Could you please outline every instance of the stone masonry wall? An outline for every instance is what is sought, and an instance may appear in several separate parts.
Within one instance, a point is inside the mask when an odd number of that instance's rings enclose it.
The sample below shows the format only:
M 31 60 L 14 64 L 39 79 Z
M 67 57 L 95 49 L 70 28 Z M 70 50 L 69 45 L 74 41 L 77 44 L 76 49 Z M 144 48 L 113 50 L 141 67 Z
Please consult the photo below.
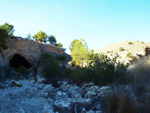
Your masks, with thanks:
M 43 53 L 48 52 L 50 52 L 58 54 L 64 54 L 64 50 L 62 49 L 49 44 L 46 44 L 38 42 L 31 40 L 20 38 L 10 38 L 10 36 L 7 40 L 7 43 L 8 49 L 3 51 L 0 55 L 0 64 L 4 64 L 5 65 L 9 64 L 10 59 L 16 54 L 18 54 L 22 56 L 30 63 L 35 66 L 36 66 L 39 60 L 39 59 Z

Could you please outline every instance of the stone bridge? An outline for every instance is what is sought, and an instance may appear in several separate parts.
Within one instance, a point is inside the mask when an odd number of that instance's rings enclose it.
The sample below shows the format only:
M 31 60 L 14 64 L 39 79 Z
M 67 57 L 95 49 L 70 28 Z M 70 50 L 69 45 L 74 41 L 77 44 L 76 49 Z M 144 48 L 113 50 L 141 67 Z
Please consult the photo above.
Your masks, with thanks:
M 0 53 L 0 64 L 5 65 L 10 65 L 16 67 L 23 64 L 23 66 L 28 67 L 36 67 L 38 66 L 38 62 L 40 58 L 43 53 L 51 53 L 56 55 L 60 55 L 60 54 L 64 55 L 68 55 L 64 52 L 64 49 L 59 48 L 49 44 L 46 44 L 38 42 L 32 40 L 24 39 L 20 37 L 9 36 L 8 40 L 7 38 L 7 43 L 8 49 L 5 50 Z

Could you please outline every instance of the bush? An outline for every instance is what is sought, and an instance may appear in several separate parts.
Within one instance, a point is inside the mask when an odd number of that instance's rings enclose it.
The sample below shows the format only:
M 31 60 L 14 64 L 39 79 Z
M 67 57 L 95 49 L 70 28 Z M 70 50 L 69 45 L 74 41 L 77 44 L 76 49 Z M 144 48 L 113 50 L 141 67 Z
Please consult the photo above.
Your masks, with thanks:
M 94 58 L 96 60 L 92 60 L 92 62 L 90 63 L 88 67 L 85 67 L 74 71 L 71 75 L 71 80 L 74 82 L 92 82 L 92 80 L 95 84 L 100 85 L 104 85 L 108 84 L 113 83 L 116 78 L 117 80 L 120 76 L 124 75 L 123 74 L 126 70 L 126 66 L 122 64 L 122 65 L 116 63 L 116 61 L 117 57 L 116 57 L 112 59 L 111 60 L 108 56 L 101 54 L 99 56 Z
M 60 55 L 56 58 L 61 61 L 66 61 L 66 56 L 64 55 Z
M 40 60 L 41 73 L 43 74 L 46 79 L 50 80 L 51 78 L 51 80 L 59 76 L 56 76 L 60 74 L 60 70 L 59 63 L 56 57 L 47 53 L 46 53 L 44 54 L 43 54 Z
M 92 73 L 89 71 L 92 71 L 87 68 L 81 68 L 79 69 L 78 69 L 71 74 L 70 77 L 71 81 L 78 84 L 81 84 L 85 82 L 90 82 L 92 78 Z M 91 73 L 91 74 L 90 75 L 90 73 Z
M 120 46 L 119 51 L 124 51 L 125 50 L 122 46 L 121 48 Z
M 0 65 L 0 77 L 1 79 L 0 80 L 5 79 L 11 78 L 16 77 L 14 78 L 18 77 L 18 75 L 12 68 L 8 66 L 4 66 Z
M 76 61 L 71 61 L 71 65 L 72 67 L 76 66 Z
M 126 58 L 127 56 L 128 58 L 132 56 L 132 52 L 131 54 L 130 52 L 126 54 Z
M 105 52 L 108 53 L 110 53 L 110 51 Z
M 128 45 L 132 45 L 133 43 L 132 42 L 128 42 Z
M 25 77 L 29 77 L 29 76 L 31 72 L 32 71 L 24 67 L 20 68 L 14 68 L 15 73 L 16 72 L 21 76 Z
M 8 47 L 6 45 L 6 39 L 8 38 L 8 34 L 6 30 L 1 28 L 0 29 L 0 49 L 2 48 L 3 49 L 7 49 Z M 0 50 L 0 51 L 1 51 L 2 50 Z

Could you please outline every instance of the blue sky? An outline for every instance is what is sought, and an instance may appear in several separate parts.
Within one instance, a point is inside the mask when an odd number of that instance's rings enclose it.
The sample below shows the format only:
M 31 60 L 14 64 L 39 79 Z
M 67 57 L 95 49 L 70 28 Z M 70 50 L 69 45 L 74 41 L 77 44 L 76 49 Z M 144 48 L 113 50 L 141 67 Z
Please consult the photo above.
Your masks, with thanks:
M 14 35 L 19 36 L 26 37 L 27 34 L 30 33 L 33 35 L 41 30 L 51 35 L 51 34 L 55 35 L 58 43 L 62 43 L 64 48 L 67 48 L 67 53 L 69 53 L 69 48 L 68 50 L 70 44 L 74 39 L 78 39 L 83 38 L 87 43 L 90 49 L 94 49 L 95 50 L 100 49 L 112 43 L 129 40 L 149 41 L 150 37 L 150 0 L 0 0 L 0 24 L 7 22 L 14 25 L 15 29 Z

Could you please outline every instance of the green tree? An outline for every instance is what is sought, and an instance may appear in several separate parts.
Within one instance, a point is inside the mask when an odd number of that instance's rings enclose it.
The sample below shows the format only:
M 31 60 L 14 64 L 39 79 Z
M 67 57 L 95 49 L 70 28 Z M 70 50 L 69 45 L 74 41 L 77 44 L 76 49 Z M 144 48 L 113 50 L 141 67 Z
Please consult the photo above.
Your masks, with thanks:
M 83 62 L 87 61 L 88 47 L 86 42 L 82 39 L 78 40 L 79 39 L 76 39 L 72 41 L 70 47 L 69 48 L 71 53 L 71 57 L 74 58 L 72 60 L 76 62 L 77 65 L 80 65 L 82 63 L 83 66 Z
M 10 24 L 6 23 L 4 23 L 4 24 L 0 26 L 1 29 L 5 29 L 8 34 L 9 35 L 13 35 L 13 33 L 15 30 L 14 31 L 14 26 Z
M 55 45 L 57 43 L 56 39 L 54 35 L 50 35 L 49 37 L 48 35 L 48 40 L 50 44 Z
M 62 43 L 58 43 L 54 45 L 58 47 L 60 48 L 64 48 L 63 47 Z
M 46 43 L 47 39 L 47 34 L 45 32 L 41 31 L 40 31 L 34 35 L 33 38 L 35 41 L 42 42 Z
M 27 39 L 31 40 L 32 38 L 32 36 L 30 32 L 28 35 L 27 33 L 26 39 Z
M 7 49 L 8 47 L 6 45 L 6 39 L 8 38 L 8 34 L 6 30 L 2 28 L 0 28 L 0 51 L 1 53 L 1 49 Z
M 76 39 L 72 41 L 69 48 L 70 50 L 70 52 L 72 52 L 74 47 L 75 42 L 79 41 L 80 40 Z

